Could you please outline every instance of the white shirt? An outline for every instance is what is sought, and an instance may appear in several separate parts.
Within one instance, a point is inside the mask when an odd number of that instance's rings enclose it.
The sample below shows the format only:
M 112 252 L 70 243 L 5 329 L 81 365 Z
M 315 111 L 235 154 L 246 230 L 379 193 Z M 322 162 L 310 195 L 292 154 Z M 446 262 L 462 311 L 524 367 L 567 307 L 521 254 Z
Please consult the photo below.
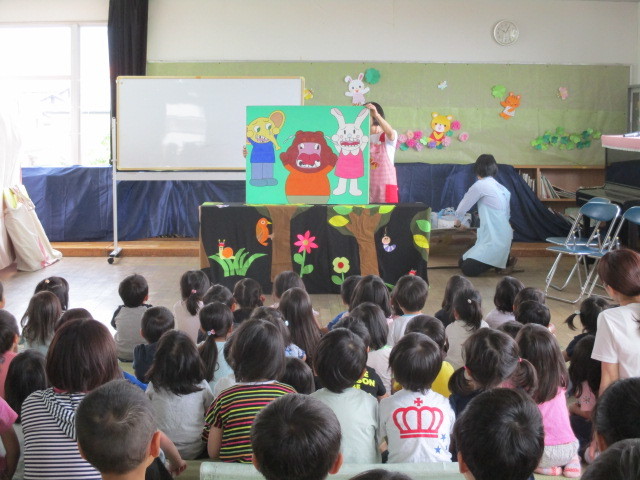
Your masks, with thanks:
M 340 422 L 342 433 L 341 450 L 343 454 L 345 464 L 368 464 L 381 462 L 377 439 L 378 415 L 378 402 L 373 396 L 361 390 L 353 388 L 348 388 L 341 393 L 335 393 L 323 388 L 310 395 L 326 404 L 335 414 Z
M 205 413 L 214 399 L 208 382 L 204 380 L 198 385 L 202 390 L 190 394 L 178 395 L 166 390 L 156 390 L 150 381 L 145 393 L 150 400 L 153 407 L 158 428 L 172 440 L 184 460 L 196 459 L 203 451 L 205 445 L 201 438 L 204 421 Z
M 495 308 L 489 312 L 484 319 L 484 320 L 490 327 L 495 329 L 506 322 L 515 320 L 515 316 L 513 312 L 503 312 Z
M 186 307 L 186 301 L 177 301 L 173 308 L 175 324 L 175 330 L 183 331 L 185 333 L 190 337 L 195 344 L 197 344 L 197 338 L 200 325 L 199 316 L 190 314 Z M 202 308 L 203 304 L 202 302 L 198 302 L 198 311 Z
M 388 335 L 387 344 L 392 347 L 401 339 L 405 332 L 407 325 L 411 319 L 418 314 L 406 314 L 395 318 L 390 326 Z
M 462 345 L 476 330 L 470 330 L 467 324 L 462 320 L 455 320 L 454 322 L 447 326 L 445 330 L 449 343 L 449 348 L 445 360 L 449 362 L 456 370 L 460 368 L 465 364 L 462 355 Z M 480 328 L 487 328 L 490 326 L 484 321 L 482 321 Z
M 508 219 L 510 215 L 510 208 L 509 201 L 510 195 L 509 191 L 492 177 L 490 176 L 478 180 L 470 187 L 459 204 L 456 210 L 456 216 L 461 220 L 472 206 L 480 200 L 487 206 L 497 210 L 505 211 Z M 504 199 L 505 191 L 507 196 L 506 203 Z
M 380 439 L 387 437 L 389 453 L 389 463 L 415 463 L 438 462 L 451 462 L 451 455 L 449 451 L 450 438 L 455 418 L 455 414 L 450 405 L 448 399 L 430 389 L 424 394 L 420 392 L 414 392 L 403 389 L 392 396 L 381 400 L 379 410 L 379 429 Z
M 366 366 L 373 368 L 380 377 L 388 394 L 391 394 L 391 372 L 389 366 L 389 359 L 391 348 L 387 345 L 378 350 L 371 350 L 368 354 Z
M 599 314 L 597 322 L 597 331 L 592 354 L 593 359 L 618 365 L 620 379 L 640 376 L 640 323 L 640 302 L 627 305 L 605 310 Z

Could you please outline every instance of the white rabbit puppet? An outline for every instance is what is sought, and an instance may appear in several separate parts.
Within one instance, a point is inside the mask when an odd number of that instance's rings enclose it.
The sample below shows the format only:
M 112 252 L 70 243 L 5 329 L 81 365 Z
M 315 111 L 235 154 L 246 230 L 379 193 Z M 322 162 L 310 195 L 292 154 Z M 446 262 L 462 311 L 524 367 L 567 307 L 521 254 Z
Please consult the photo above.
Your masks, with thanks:
M 338 185 L 333 191 L 333 195 L 341 195 L 347 192 L 347 180 L 349 180 L 349 193 L 354 196 L 358 196 L 362 195 L 362 191 L 358 187 L 358 178 L 364 176 L 364 158 L 363 153 L 369 141 L 369 137 L 365 135 L 360 125 L 369 117 L 369 109 L 365 108 L 358 114 L 354 123 L 346 123 L 342 112 L 338 108 L 333 108 L 330 113 L 338 120 L 338 129 L 331 139 L 335 146 L 338 152 L 338 159 L 334 171 L 335 175 L 339 178 Z
M 347 92 L 345 92 L 345 96 L 352 97 L 352 104 L 356 106 L 364 105 L 365 101 L 365 97 L 364 95 L 370 91 L 369 87 L 365 87 L 363 82 L 364 74 L 360 73 L 356 79 L 352 79 L 349 75 L 345 77 L 345 82 L 349 83 Z

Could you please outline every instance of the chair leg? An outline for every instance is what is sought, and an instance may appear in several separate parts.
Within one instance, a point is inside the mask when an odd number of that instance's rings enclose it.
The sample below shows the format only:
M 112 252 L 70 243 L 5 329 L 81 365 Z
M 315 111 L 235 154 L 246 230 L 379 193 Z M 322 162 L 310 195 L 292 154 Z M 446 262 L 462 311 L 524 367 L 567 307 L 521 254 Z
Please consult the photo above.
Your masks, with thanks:
M 589 285 L 589 281 L 594 270 L 587 274 L 587 268 L 584 256 L 576 256 L 576 261 L 562 287 L 560 287 L 550 284 L 556 272 L 560 258 L 563 254 L 559 254 L 548 275 L 545 290 L 546 297 L 567 303 L 574 304 L 578 303 L 585 293 Z M 580 285 L 580 291 L 577 297 L 573 300 L 548 294 L 549 287 L 556 289 L 554 290 L 563 291 L 567 286 L 575 273 L 577 275 L 578 281 L 578 285 Z M 584 274 L 585 278 L 583 282 L 583 269 L 585 270 Z
M 580 278 L 581 274 L 579 264 L 581 260 L 580 257 L 576 257 L 576 262 L 566 278 L 564 283 L 562 286 L 558 286 L 551 283 L 552 280 L 557 270 L 559 263 L 562 254 L 559 254 L 547 275 L 545 293 L 547 293 L 549 286 L 558 291 L 563 291 L 568 285 L 576 272 Z

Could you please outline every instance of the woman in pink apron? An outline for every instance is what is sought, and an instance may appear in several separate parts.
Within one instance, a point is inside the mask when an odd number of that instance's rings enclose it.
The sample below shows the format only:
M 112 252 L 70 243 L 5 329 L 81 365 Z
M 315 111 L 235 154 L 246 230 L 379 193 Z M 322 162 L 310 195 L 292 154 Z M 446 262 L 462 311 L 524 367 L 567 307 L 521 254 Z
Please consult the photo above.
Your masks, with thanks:
M 365 105 L 370 111 L 371 118 L 370 141 L 370 203 L 398 203 L 398 191 L 396 173 L 394 162 L 398 134 L 385 119 L 382 107 L 374 102 L 370 102 Z

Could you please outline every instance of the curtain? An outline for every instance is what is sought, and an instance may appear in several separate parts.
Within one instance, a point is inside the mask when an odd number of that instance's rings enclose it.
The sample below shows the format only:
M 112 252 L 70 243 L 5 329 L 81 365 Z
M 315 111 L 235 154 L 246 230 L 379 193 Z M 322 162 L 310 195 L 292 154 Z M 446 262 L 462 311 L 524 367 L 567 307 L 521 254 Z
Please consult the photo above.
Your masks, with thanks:
M 116 117 L 116 85 L 115 80 L 118 76 L 129 75 L 145 75 L 146 71 L 147 30 L 148 16 L 148 0 L 110 0 L 109 5 L 108 28 L 109 59 L 110 65 L 111 105 L 111 116 Z
M 19 184 L 20 182 L 20 174 L 19 155 L 21 143 L 17 123 L 17 105 L 15 101 L 15 96 L 9 95 L 0 97 L 0 179 L 2 182 L 2 189 Z M 4 212 L 4 197 L 0 201 L 2 208 L 2 212 L 0 215 L 0 269 L 7 267 L 15 260 L 15 256 L 9 240 L 5 225 Z

